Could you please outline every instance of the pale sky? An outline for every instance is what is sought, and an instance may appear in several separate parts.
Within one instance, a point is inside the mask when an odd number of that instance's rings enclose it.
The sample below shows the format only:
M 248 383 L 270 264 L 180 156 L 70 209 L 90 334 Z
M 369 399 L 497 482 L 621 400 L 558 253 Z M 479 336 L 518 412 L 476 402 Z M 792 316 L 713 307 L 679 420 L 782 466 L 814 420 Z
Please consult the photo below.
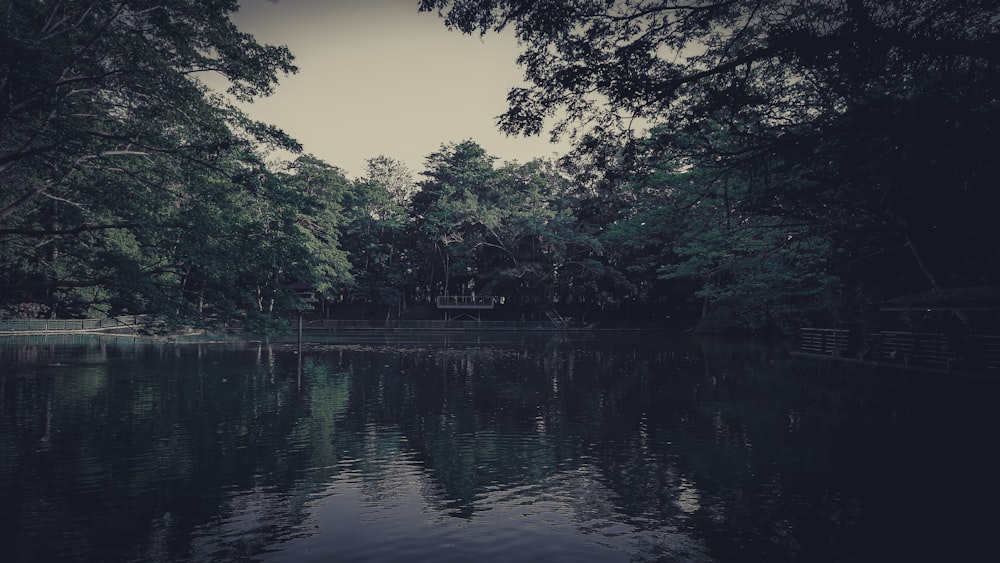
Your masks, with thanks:
M 304 150 L 344 170 L 351 179 L 363 174 L 365 160 L 381 154 L 404 162 L 417 178 L 426 156 L 446 143 L 472 139 L 501 160 L 527 161 L 537 157 L 551 158 L 567 152 L 568 144 L 552 145 L 545 134 L 539 137 L 508 137 L 498 131 L 495 117 L 505 111 L 507 90 L 523 83 L 523 72 L 514 62 L 519 52 L 514 36 L 491 33 L 483 38 L 447 30 L 436 13 L 417 13 L 418 0 L 240 0 L 241 10 L 232 17 L 239 28 L 263 43 L 289 46 L 300 72 L 283 78 L 275 94 L 244 107 L 251 117 L 281 128 L 304 145 Z

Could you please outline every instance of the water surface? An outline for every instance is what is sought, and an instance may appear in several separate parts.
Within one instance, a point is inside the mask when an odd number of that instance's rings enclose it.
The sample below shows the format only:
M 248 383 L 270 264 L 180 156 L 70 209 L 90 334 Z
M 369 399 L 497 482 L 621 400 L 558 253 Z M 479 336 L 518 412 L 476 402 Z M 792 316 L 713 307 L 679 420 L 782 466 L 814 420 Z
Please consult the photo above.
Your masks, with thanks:
M 90 336 L 9 337 L 0 341 L 0 561 L 817 561 L 974 560 L 993 549 L 999 465 L 996 456 L 997 382 L 870 372 L 791 362 L 779 351 L 742 342 L 696 341 L 659 334 L 389 334 L 338 337 L 308 342 L 300 355 L 294 344 L 276 342 L 170 343 Z

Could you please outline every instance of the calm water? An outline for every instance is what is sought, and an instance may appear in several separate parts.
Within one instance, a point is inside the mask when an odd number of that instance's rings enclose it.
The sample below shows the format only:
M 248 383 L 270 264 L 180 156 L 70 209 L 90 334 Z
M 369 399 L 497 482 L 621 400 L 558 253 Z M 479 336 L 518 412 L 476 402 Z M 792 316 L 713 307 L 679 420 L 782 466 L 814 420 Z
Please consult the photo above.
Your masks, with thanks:
M 792 363 L 779 353 L 739 343 L 682 340 L 662 335 L 375 335 L 308 343 L 300 356 L 292 343 L 173 344 L 92 337 L 24 337 L 0 339 L 0 561 L 707 561 L 990 561 L 996 552 L 998 388 L 995 382 L 829 370 L 825 364 Z

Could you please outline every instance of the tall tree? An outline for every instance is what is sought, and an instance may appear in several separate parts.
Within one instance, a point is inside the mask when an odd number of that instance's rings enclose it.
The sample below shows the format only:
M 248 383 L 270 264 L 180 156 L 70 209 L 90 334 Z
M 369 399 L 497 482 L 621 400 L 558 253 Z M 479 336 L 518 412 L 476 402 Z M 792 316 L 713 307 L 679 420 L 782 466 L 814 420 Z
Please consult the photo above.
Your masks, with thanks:
M 291 175 L 281 179 L 299 199 L 292 202 L 292 207 L 297 210 L 295 221 L 298 236 L 302 237 L 300 262 L 288 264 L 289 270 L 294 266 L 300 268 L 295 273 L 299 281 L 312 284 L 317 291 L 329 298 L 351 280 L 349 263 L 346 252 L 342 248 L 341 236 L 348 219 L 343 204 L 351 190 L 351 184 L 341 170 L 311 155 L 305 155 L 299 157 L 287 167 Z
M 363 180 L 381 186 L 389 196 L 389 200 L 395 205 L 404 208 L 408 206 L 412 197 L 416 190 L 416 185 L 411 172 L 404 163 L 384 155 L 380 155 L 366 160 L 366 168 Z
M 407 238 L 409 227 L 408 209 L 415 186 L 412 176 L 404 164 L 386 156 L 379 156 L 368 160 L 365 175 L 353 183 L 345 199 L 348 221 L 343 230 L 344 247 L 349 253 L 355 282 L 351 287 L 346 300 L 364 304 L 370 303 L 397 312 L 407 305 L 407 297 L 413 290 L 412 246 Z
M 471 140 L 447 145 L 429 156 L 425 179 L 413 199 L 414 226 L 419 232 L 418 252 L 423 256 L 430 294 L 471 292 L 504 297 L 516 313 L 536 314 L 558 301 L 588 302 L 587 290 L 596 269 L 604 270 L 596 258 L 602 253 L 594 235 L 580 230 L 573 211 L 577 201 L 571 181 L 554 163 L 538 160 L 526 163 L 508 162 L 496 167 L 496 159 Z
M 483 148 L 470 140 L 444 145 L 426 158 L 425 179 L 418 183 L 420 189 L 412 198 L 412 212 L 420 231 L 421 253 L 425 258 L 423 268 L 429 297 L 440 294 L 461 293 L 460 286 L 473 280 L 475 263 L 474 256 L 475 243 L 469 237 L 480 197 L 495 180 L 496 172 L 494 167 L 495 157 L 489 156 Z

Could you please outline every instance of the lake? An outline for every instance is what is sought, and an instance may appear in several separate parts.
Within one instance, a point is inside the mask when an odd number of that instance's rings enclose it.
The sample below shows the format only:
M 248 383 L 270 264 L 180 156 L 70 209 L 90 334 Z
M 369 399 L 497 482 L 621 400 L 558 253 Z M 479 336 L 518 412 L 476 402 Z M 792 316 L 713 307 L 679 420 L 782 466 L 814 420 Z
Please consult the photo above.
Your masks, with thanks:
M 289 342 L 169 342 L 100 336 L 0 337 L 0 561 L 401 561 L 420 562 L 565 561 L 972 561 L 996 550 L 1000 384 L 996 380 L 868 369 L 790 358 L 780 349 L 738 340 L 698 340 L 661 333 L 369 333 L 309 339 L 300 351 Z

